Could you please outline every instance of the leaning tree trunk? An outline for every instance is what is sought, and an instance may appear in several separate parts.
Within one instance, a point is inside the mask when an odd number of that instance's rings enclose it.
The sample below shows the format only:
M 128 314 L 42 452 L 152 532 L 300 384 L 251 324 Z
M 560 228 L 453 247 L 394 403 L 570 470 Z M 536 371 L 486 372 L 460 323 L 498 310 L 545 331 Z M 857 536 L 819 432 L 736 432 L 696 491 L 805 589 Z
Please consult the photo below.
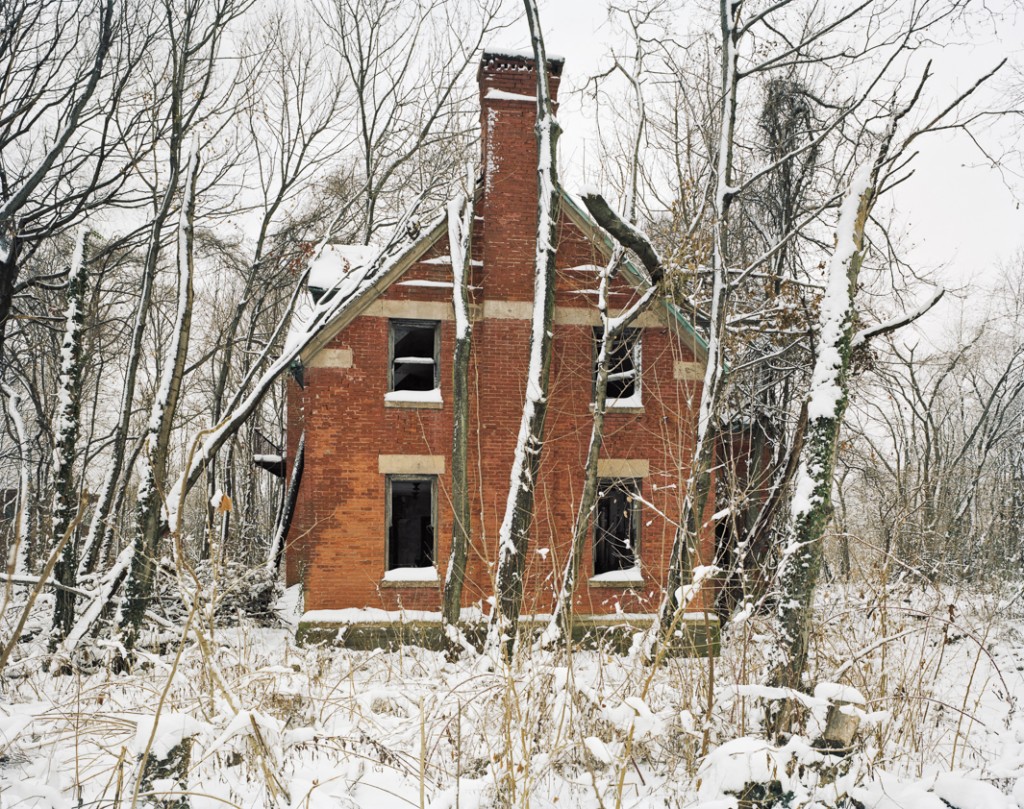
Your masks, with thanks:
M 573 528 L 572 543 L 552 617 L 542 639 L 544 645 L 551 646 L 571 636 L 572 601 L 579 575 L 579 567 L 590 529 L 592 515 L 598 499 L 598 461 L 603 441 L 609 372 L 609 358 L 613 347 L 628 327 L 654 300 L 664 273 L 660 257 L 645 236 L 615 214 L 599 194 L 586 194 L 583 200 L 594 219 L 618 241 L 621 247 L 616 249 L 602 273 L 599 289 L 598 304 L 603 330 L 597 358 L 592 430 L 585 467 L 584 485 Z M 608 294 L 611 281 L 624 256 L 624 248 L 632 249 L 640 256 L 650 276 L 650 286 L 631 307 L 617 317 L 610 317 L 608 311 Z
M 722 117 L 717 159 L 717 184 L 714 201 L 715 218 L 712 235 L 712 295 L 707 360 L 698 414 L 698 422 L 692 459 L 685 487 L 682 511 L 672 545 L 663 599 L 650 634 L 645 654 L 650 660 L 658 654 L 658 649 L 670 640 L 686 606 L 684 582 L 692 557 L 696 556 L 705 507 L 711 492 L 711 468 L 714 457 L 714 424 L 719 414 L 724 385 L 724 346 L 727 302 L 729 287 L 727 250 L 729 215 L 735 192 L 732 187 L 733 148 L 739 75 L 737 69 L 738 16 L 740 5 L 729 0 L 721 0 L 720 13 L 722 44 Z
M 67 283 L 67 308 L 65 314 L 65 328 L 61 348 L 61 365 L 57 395 L 57 407 L 54 418 L 53 482 L 54 492 L 51 534 L 54 545 L 62 541 L 72 524 L 79 506 L 72 494 L 76 491 L 73 469 L 81 411 L 83 329 L 88 287 L 88 277 L 84 260 L 86 231 L 83 226 L 77 235 Z M 55 581 L 61 586 L 56 591 L 53 625 L 55 630 L 50 642 L 55 644 L 69 631 L 74 621 L 76 599 L 77 543 L 72 539 L 65 542 L 61 556 L 54 570 Z
M 152 411 L 147 435 L 148 451 L 143 453 L 143 469 L 139 486 L 133 554 L 126 587 L 126 601 L 122 615 L 123 643 L 128 652 L 132 652 L 153 589 L 156 557 L 160 540 L 166 530 L 166 523 L 161 513 L 162 503 L 160 487 L 165 483 L 172 427 L 180 394 L 189 342 L 193 293 L 193 235 L 198 154 L 198 143 L 193 140 L 183 186 L 183 198 L 178 226 L 177 249 L 177 310 L 171 338 Z
M 873 201 L 872 166 L 867 163 L 856 175 L 842 203 L 836 236 L 836 247 L 829 265 L 827 284 L 821 304 L 820 334 L 807 401 L 807 429 L 791 507 L 792 523 L 778 574 L 778 603 L 774 621 L 777 639 L 771 650 L 769 685 L 797 689 L 807 660 L 813 596 L 822 565 L 824 532 L 831 516 L 831 494 L 839 431 L 847 404 L 851 346 L 855 324 L 854 298 L 863 257 L 864 228 Z M 783 703 L 771 718 L 771 730 L 777 734 L 788 724 L 789 706 Z
M 623 258 L 623 251 L 616 249 L 602 273 L 599 285 L 599 312 L 603 328 L 597 359 L 591 436 L 584 468 L 584 483 L 573 527 L 572 540 L 559 592 L 551 618 L 541 640 L 544 646 L 551 647 L 572 636 L 572 604 L 579 573 L 579 569 L 591 522 L 592 514 L 598 500 L 598 461 L 603 442 L 608 382 L 610 371 L 609 359 L 615 342 L 623 333 L 625 326 L 614 331 L 610 326 L 608 314 L 608 289 L 612 273 Z
M 143 342 L 161 250 L 161 236 L 171 210 L 179 174 L 178 162 L 172 159 L 167 187 L 149 229 L 149 241 L 143 265 L 139 300 L 135 311 L 126 369 L 117 419 L 114 429 L 110 460 L 83 545 L 78 571 L 80 576 L 94 571 L 113 543 L 114 531 L 113 522 L 117 514 L 118 486 L 121 481 L 129 432 L 138 372 L 144 352 Z
M 466 565 L 471 538 L 471 515 L 468 476 L 467 450 L 468 446 L 470 397 L 469 386 L 469 365 L 472 336 L 472 325 L 469 314 L 469 278 L 471 263 L 474 204 L 472 172 L 468 172 L 468 196 L 452 200 L 448 209 L 448 231 L 453 273 L 453 297 L 455 316 L 455 345 L 453 363 L 453 412 L 451 497 L 453 513 L 452 544 L 443 588 L 442 621 L 447 625 L 455 625 L 459 620 Z
M 525 560 L 533 517 L 536 481 L 543 445 L 544 422 L 547 410 L 552 347 L 555 294 L 555 265 L 559 195 L 557 175 L 557 138 L 561 130 L 553 114 L 545 48 L 539 23 L 539 16 L 534 0 L 524 0 L 532 40 L 537 80 L 538 208 L 534 285 L 534 299 L 526 396 L 515 451 L 504 518 L 499 531 L 495 605 L 491 614 L 486 651 L 492 652 L 500 646 L 509 660 L 514 650 L 522 601 Z

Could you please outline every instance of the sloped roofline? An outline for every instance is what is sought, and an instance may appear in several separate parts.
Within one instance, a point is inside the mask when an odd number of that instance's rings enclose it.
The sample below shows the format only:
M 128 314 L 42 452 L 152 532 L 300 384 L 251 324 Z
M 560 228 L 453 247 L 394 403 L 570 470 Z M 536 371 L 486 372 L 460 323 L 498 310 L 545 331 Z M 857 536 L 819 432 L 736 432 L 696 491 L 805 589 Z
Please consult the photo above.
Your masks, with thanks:
M 433 225 L 430 229 L 409 245 L 367 292 L 355 299 L 322 328 L 299 355 L 305 365 L 357 317 L 361 314 L 447 233 L 447 211 Z M 574 196 L 560 188 L 561 199 L 566 203 L 563 209 L 571 220 L 606 256 L 610 256 L 614 248 L 611 238 L 596 222 Z M 708 357 L 708 345 L 695 329 L 690 321 L 676 305 L 664 297 L 659 300 L 669 319 L 669 326 L 686 340 L 697 359 L 705 364 Z M 646 277 L 631 260 L 627 259 L 624 264 L 629 281 L 638 289 L 646 289 L 649 283 Z
M 612 239 L 573 195 L 560 188 L 561 198 L 566 204 L 565 209 L 573 223 L 594 243 L 602 248 L 606 257 L 610 257 L 615 247 Z M 660 301 L 675 328 L 687 341 L 696 358 L 703 363 L 707 363 L 708 353 L 708 345 L 679 307 L 663 296 Z M 624 266 L 631 282 L 638 288 L 644 290 L 650 286 L 646 276 L 628 257 L 624 262 Z

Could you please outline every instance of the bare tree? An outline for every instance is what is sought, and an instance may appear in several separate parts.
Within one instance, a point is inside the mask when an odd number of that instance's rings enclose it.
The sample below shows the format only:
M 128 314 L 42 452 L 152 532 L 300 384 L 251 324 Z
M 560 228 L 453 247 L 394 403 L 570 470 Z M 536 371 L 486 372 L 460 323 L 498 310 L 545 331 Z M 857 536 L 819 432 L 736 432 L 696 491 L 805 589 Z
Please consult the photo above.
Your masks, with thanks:
M 826 289 L 820 308 L 818 337 L 810 385 L 806 399 L 807 425 L 791 508 L 791 523 L 781 557 L 774 622 L 778 638 L 770 653 L 768 684 L 796 690 L 806 667 L 813 612 L 813 596 L 822 565 L 824 532 L 832 515 L 832 491 L 839 433 L 848 404 L 851 350 L 857 339 L 855 298 L 864 257 L 865 229 L 876 200 L 903 167 L 899 160 L 913 141 L 947 117 L 1000 65 L 955 99 L 933 119 L 897 141 L 898 128 L 916 104 L 929 75 L 927 68 L 909 100 L 895 107 L 886 130 L 872 150 L 871 155 L 856 172 L 840 207 L 835 246 L 829 265 Z M 791 704 L 784 700 L 776 706 L 769 726 L 777 734 L 789 727 Z M 893 329 L 914 318 L 905 316 L 893 321 Z M 863 335 L 877 333 L 880 329 L 870 328 Z
M 353 171 L 359 179 L 357 240 L 369 245 L 378 231 L 394 226 L 394 213 L 403 210 L 410 185 L 426 194 L 427 199 L 447 200 L 451 181 L 467 156 L 450 147 L 458 143 L 468 147 L 473 118 L 462 109 L 462 83 L 486 38 L 506 26 L 500 0 L 487 0 L 476 5 L 440 0 L 411 4 L 398 0 L 330 0 L 322 15 L 336 37 L 333 44 L 354 94 L 353 124 L 357 135 Z M 443 162 L 412 184 L 409 176 L 428 153 L 436 156 Z
M 86 232 L 83 227 L 76 238 L 68 276 L 65 328 L 61 346 L 61 366 L 57 392 L 58 407 L 55 414 L 53 463 L 52 468 L 54 498 L 52 508 L 53 513 L 51 526 L 52 546 L 57 546 L 71 528 L 79 507 L 74 477 L 76 452 L 80 432 L 83 349 L 83 330 L 89 281 L 85 260 Z M 70 629 L 74 619 L 76 598 L 73 589 L 76 583 L 77 561 L 77 542 L 67 541 L 55 570 L 55 580 L 64 587 L 58 589 L 54 615 L 55 641 Z
M 470 435 L 470 357 L 472 345 L 472 324 L 469 312 L 469 291 L 472 260 L 472 234 L 474 222 L 474 174 L 471 167 L 467 172 L 467 188 L 465 194 L 453 199 L 448 208 L 448 235 L 453 272 L 453 297 L 456 330 L 453 364 L 453 412 L 451 496 L 453 515 L 452 543 L 442 596 L 442 621 L 450 626 L 458 623 L 467 558 L 472 536 L 467 452 Z
M 850 529 L 864 539 L 863 558 L 881 557 L 883 565 L 930 580 L 959 581 L 985 575 L 1019 575 L 1018 537 L 1020 416 L 1024 404 L 1024 351 L 1020 339 L 1019 283 L 1012 283 L 990 295 L 993 306 L 984 310 L 977 321 L 959 327 L 946 338 L 953 346 L 930 351 L 910 336 L 873 345 L 873 360 L 860 383 L 847 423 L 852 446 L 839 457 L 849 503 L 858 505 Z
M 536 67 L 537 84 L 536 131 L 538 147 L 538 207 L 533 312 L 530 341 L 530 354 L 524 407 L 515 449 L 505 513 L 499 532 L 494 606 L 489 623 L 487 647 L 492 652 L 500 650 L 510 659 L 514 649 L 523 594 L 523 576 L 533 516 L 535 485 L 543 447 L 544 422 L 547 409 L 551 361 L 555 292 L 555 263 L 560 190 L 557 175 L 557 141 L 560 129 L 553 113 L 546 55 L 537 7 L 534 0 L 524 0 Z
M 3 351 L 16 296 L 31 288 L 36 278 L 21 278 L 20 268 L 41 242 L 79 220 L 91 209 L 121 201 L 133 157 L 127 150 L 136 133 L 137 118 L 120 108 L 142 55 L 149 46 L 149 34 L 126 8 L 119 8 L 114 0 L 59 2 L 11 1 L 0 7 L 0 293 L 0 357 Z M 90 51 L 87 59 L 79 61 L 82 45 Z

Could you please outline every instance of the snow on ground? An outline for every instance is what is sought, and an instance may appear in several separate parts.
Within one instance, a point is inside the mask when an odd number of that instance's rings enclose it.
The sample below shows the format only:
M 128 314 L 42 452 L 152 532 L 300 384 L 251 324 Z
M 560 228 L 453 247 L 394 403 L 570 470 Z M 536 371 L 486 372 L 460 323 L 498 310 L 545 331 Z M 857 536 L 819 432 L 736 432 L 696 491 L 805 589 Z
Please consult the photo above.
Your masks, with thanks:
M 970 594 L 849 585 L 822 593 L 812 684 L 798 710 L 806 732 L 777 747 L 759 735 L 765 705 L 779 695 L 759 686 L 767 625 L 752 617 L 736 623 L 712 671 L 706 660 L 672 660 L 653 670 L 630 658 L 590 651 L 570 655 L 524 654 L 511 670 L 478 658 L 448 662 L 444 655 L 410 647 L 394 652 L 295 647 L 293 629 L 194 627 L 184 645 L 172 641 L 129 674 L 114 674 L 102 666 L 68 676 L 45 673 L 42 642 L 24 643 L 0 683 L 0 805 L 25 807 L 152 805 L 187 790 L 192 807 L 460 807 L 517 806 L 544 807 L 736 807 L 736 794 L 749 779 L 771 782 L 797 806 L 849 806 L 841 796 L 848 794 L 870 809 L 1024 807 L 1024 725 L 1016 706 L 1024 691 L 1024 613 L 1005 594 Z M 862 735 L 841 767 L 814 745 L 832 699 L 861 718 Z M 140 783 L 142 760 L 174 754 L 181 739 L 191 739 L 183 783 L 174 771 L 154 773 Z M 281 608 L 294 617 L 295 603 Z

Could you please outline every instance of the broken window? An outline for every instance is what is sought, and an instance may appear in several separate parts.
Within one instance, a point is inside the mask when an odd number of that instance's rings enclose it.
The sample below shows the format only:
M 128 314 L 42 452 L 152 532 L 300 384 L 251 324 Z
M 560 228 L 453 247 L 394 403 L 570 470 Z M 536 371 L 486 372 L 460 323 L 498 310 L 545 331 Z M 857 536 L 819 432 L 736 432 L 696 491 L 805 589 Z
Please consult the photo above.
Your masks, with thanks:
M 619 339 L 613 342 L 609 354 L 609 374 L 607 388 L 607 406 L 640 406 L 640 329 L 627 329 Z M 595 347 L 594 373 L 595 385 L 598 368 L 597 360 L 603 335 L 603 330 L 599 328 L 594 331 Z
M 387 476 L 387 510 L 388 532 L 387 569 L 418 567 L 431 567 L 434 563 L 435 481 L 433 477 Z
M 595 575 L 631 569 L 637 565 L 637 546 L 639 519 L 639 481 L 629 479 L 602 479 L 598 481 L 599 491 L 595 526 L 594 571 Z
M 409 321 L 391 320 L 390 339 L 390 370 L 389 391 L 429 391 L 439 387 L 438 351 L 439 347 L 439 323 L 435 321 Z

